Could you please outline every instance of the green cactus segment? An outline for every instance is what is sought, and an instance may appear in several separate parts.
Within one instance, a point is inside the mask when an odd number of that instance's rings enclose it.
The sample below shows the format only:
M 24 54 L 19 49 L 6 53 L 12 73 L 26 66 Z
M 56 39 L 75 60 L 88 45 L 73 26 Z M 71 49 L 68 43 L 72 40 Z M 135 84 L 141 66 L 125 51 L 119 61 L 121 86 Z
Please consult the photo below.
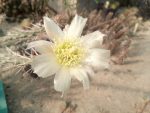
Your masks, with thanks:
M 2 81 L 0 81 L 0 113 L 8 113 L 8 111 L 5 97 L 4 92 Z

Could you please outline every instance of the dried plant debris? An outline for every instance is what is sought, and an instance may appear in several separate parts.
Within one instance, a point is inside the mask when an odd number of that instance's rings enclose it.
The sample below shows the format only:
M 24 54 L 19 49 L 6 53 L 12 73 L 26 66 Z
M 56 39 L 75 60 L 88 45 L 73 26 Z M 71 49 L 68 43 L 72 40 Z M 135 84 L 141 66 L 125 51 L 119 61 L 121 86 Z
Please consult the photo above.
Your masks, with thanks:
M 27 75 L 29 74 L 32 78 L 39 78 L 37 74 L 33 73 L 33 71 L 30 64 L 28 64 L 24 66 L 23 71 L 24 75 L 28 74 Z
M 42 16 L 46 13 L 54 14 L 56 13 L 55 10 L 51 9 L 48 5 L 48 0 L 0 0 L 0 13 L 5 13 L 7 17 L 7 20 L 12 21 L 20 21 L 20 19 L 29 17 L 36 21 L 42 18 Z
M 70 20 L 74 17 L 73 16 L 69 11 L 61 13 L 60 13 L 54 16 L 53 19 L 63 30 L 65 28 L 65 24 L 66 25 L 72 21 Z
M 7 32 L 7 35 L 1 38 L 0 39 L 0 73 L 4 73 L 10 71 L 16 70 L 16 69 L 20 71 L 24 71 L 24 73 L 26 73 L 25 66 L 29 64 L 31 59 L 33 55 L 32 53 L 31 55 L 31 51 L 26 51 L 27 43 L 37 39 L 38 34 L 44 33 L 43 32 L 43 28 L 41 24 L 39 23 L 35 24 L 33 24 L 31 28 L 25 30 L 20 28 L 19 26 L 14 28 Z M 31 71 L 27 71 L 27 73 L 31 73 Z
M 136 15 L 137 13 L 138 12 L 134 9 L 129 9 L 131 10 L 126 10 L 123 12 L 117 15 L 112 12 L 96 11 L 96 10 L 91 12 L 88 16 L 88 20 L 86 29 L 85 30 L 85 34 L 88 33 L 90 33 L 96 30 L 98 30 L 107 35 L 104 38 L 103 47 L 107 49 L 111 50 L 111 62 L 117 64 L 123 64 L 124 62 L 124 60 L 127 56 L 129 48 L 131 43 L 131 39 L 129 33 L 133 31 L 130 30 L 133 29 L 136 23 L 138 23 Z M 117 16 L 114 16 L 115 15 Z
M 150 15 L 150 0 L 141 0 L 139 1 L 141 14 L 144 16 L 147 16 L 149 19 Z
M 31 62 L 31 58 L 21 55 L 17 52 L 12 51 L 11 49 L 6 47 L 5 50 L 3 50 L 0 54 L 0 69 L 1 67 L 0 72 L 7 72 L 9 70 L 17 69 L 21 69 L 23 67 L 27 64 Z M 4 51 L 6 52 L 3 52 Z M 6 54 L 3 54 L 4 53 Z
M 116 64 L 123 64 L 124 58 L 126 58 L 129 46 L 131 42 L 131 41 L 127 35 L 129 28 L 129 26 L 126 26 L 125 23 L 126 19 L 124 18 L 122 19 L 117 17 L 113 17 L 113 13 L 109 12 L 106 16 L 105 13 L 98 11 L 95 10 L 89 14 L 88 19 L 87 26 L 85 30 L 85 34 L 88 33 L 90 33 L 96 30 L 98 30 L 107 35 L 104 38 L 103 47 L 107 49 L 111 50 L 111 57 L 112 55 L 111 61 Z

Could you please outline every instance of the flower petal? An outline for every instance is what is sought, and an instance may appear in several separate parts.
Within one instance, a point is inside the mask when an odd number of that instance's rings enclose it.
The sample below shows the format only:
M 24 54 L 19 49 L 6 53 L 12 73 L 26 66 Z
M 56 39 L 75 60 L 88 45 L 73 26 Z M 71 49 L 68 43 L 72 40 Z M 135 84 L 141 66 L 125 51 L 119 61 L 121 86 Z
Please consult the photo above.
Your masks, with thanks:
M 64 34 L 67 35 L 68 30 L 69 26 L 68 24 L 64 26 L 66 27 L 63 29 Z
M 91 48 L 100 48 L 103 42 L 103 38 L 105 35 L 98 31 L 94 31 L 96 32 L 93 32 L 82 37 L 81 40 L 82 40 L 84 45 L 86 46 L 84 47 Z
M 76 15 L 75 16 L 70 25 L 68 29 L 67 36 L 70 37 L 74 37 L 72 38 L 76 37 L 80 37 L 84 27 L 87 21 L 87 18 L 84 18 L 80 16 Z
M 57 64 L 55 59 L 53 55 L 51 54 L 42 54 L 44 55 L 39 55 L 34 58 L 32 64 L 31 65 L 34 71 L 34 73 L 35 73 L 40 77 L 44 78 L 52 75 L 56 73 L 59 69 L 59 65 Z
M 71 75 L 75 77 L 77 79 L 83 83 L 84 90 L 85 89 L 89 89 L 89 80 L 86 70 L 82 67 L 78 67 L 76 68 L 72 68 L 70 72 L 71 72 Z
M 89 49 L 87 56 L 87 58 L 85 60 L 86 63 L 94 67 L 94 69 L 108 68 L 109 66 L 110 54 L 110 50 L 100 49 Z
M 51 40 L 52 38 L 54 42 L 56 38 L 57 41 L 57 39 L 61 39 L 61 37 L 64 37 L 64 34 L 60 27 L 51 19 L 47 17 L 44 17 L 44 25 L 46 32 Z
M 65 69 L 62 68 L 59 72 L 56 73 L 54 81 L 54 87 L 56 91 L 64 92 L 68 90 L 70 88 L 71 80 L 71 76 L 69 70 Z
M 87 65 L 85 66 L 84 67 L 85 71 L 86 71 L 89 76 L 89 77 L 93 77 L 95 73 L 94 74 L 94 70 L 89 66 Z
M 33 48 L 38 52 L 42 54 L 52 52 L 52 49 L 53 43 L 48 41 L 42 40 L 37 40 L 39 41 L 30 42 L 28 45 L 27 49 L 29 49 Z

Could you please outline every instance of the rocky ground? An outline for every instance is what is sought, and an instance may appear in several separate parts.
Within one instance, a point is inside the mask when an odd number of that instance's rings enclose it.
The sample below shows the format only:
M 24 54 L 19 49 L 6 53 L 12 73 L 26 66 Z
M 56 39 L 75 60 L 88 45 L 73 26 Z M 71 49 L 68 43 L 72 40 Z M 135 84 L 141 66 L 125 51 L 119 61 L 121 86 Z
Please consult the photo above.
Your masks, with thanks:
M 18 73 L 14 70 L 10 70 L 4 73 L 0 72 L 0 79 L 4 80 L 7 101 L 10 113 L 150 113 L 150 78 L 149 74 L 150 72 L 149 68 L 150 64 L 150 58 L 149 60 L 150 54 L 150 20 L 144 23 L 141 31 L 138 32 L 135 37 L 132 38 L 132 45 L 130 48 L 130 52 L 128 57 L 125 61 L 124 65 L 112 65 L 109 70 L 101 71 L 97 72 L 91 81 L 91 85 L 90 89 L 85 91 L 80 83 L 76 81 L 73 81 L 71 88 L 67 95 L 62 98 L 60 93 L 56 92 L 53 88 L 53 77 L 47 78 L 45 79 L 33 78 L 27 75 L 23 76 L 23 73 Z M 8 32 L 14 31 L 14 29 L 20 27 L 16 24 L 9 24 L 5 23 L 1 28 L 4 35 L 1 34 L 0 39 L 8 37 L 9 33 Z M 6 54 L 7 52 L 3 47 L 1 42 L 0 47 L 1 56 Z M 1 64 L 1 69 L 3 67 Z M 0 59 L 1 61 L 4 59 Z

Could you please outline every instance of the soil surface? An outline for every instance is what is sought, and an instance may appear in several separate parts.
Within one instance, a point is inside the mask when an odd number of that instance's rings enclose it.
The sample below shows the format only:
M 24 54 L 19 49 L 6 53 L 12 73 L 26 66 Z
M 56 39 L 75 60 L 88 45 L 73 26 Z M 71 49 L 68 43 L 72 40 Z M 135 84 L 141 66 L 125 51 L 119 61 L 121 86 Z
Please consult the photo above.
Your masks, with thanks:
M 89 90 L 83 90 L 82 84 L 77 81 L 72 82 L 71 88 L 67 94 L 62 98 L 60 93 L 56 92 L 53 88 L 53 77 L 48 78 L 44 79 L 40 78 L 33 78 L 29 76 L 23 76 L 23 73 L 16 73 L 16 71 L 10 71 L 4 74 L 0 72 L 0 77 L 4 82 L 7 101 L 10 113 L 150 113 L 150 67 L 150 26 L 150 22 L 144 22 L 144 29 L 138 32 L 135 37 L 133 37 L 132 41 L 132 45 L 130 48 L 130 52 L 128 57 L 125 61 L 124 65 L 112 65 L 109 70 L 101 71 L 97 72 L 91 80 L 91 86 Z M 4 52 L 2 47 L 0 49 L 1 53 Z M 1 39 L 6 37 L 0 37 Z

